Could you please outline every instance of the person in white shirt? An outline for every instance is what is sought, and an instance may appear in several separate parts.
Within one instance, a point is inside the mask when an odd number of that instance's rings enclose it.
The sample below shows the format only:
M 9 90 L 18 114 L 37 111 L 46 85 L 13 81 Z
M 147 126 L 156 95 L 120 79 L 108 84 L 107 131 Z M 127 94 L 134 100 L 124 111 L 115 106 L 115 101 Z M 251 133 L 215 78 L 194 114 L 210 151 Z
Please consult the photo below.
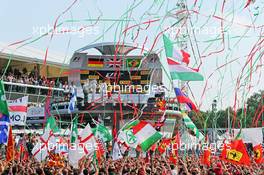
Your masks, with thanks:
M 71 84 L 69 88 L 71 96 L 72 95 L 76 92 L 76 87 L 72 81 Z
M 103 103 L 104 101 L 104 99 L 107 94 L 107 85 L 104 79 L 103 81 L 100 85 L 101 96 Z
M 89 92 L 89 82 L 90 84 L 89 79 L 87 79 L 84 84 L 83 87 L 84 97 L 87 102 L 88 102 Z
M 94 102 L 95 98 L 96 91 L 97 87 L 97 81 L 94 79 L 90 81 L 92 82 L 89 83 L 89 85 L 90 92 L 92 92 L 92 101 L 90 102 Z

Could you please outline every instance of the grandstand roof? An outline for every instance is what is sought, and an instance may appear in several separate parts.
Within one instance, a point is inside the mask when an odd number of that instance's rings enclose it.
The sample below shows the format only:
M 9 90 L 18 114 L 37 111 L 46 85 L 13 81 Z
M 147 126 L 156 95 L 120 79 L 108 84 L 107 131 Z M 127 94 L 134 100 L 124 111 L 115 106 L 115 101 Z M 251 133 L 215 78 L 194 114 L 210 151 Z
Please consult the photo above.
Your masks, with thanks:
M 118 56 L 119 55 L 126 55 L 130 52 L 134 50 L 141 50 L 148 51 L 148 49 L 143 47 L 144 46 L 137 45 L 139 44 L 125 43 L 107 42 L 101 42 L 103 43 L 98 43 L 90 45 L 84 46 L 84 47 L 79 49 L 76 51 L 74 51 L 78 53 L 83 52 L 87 52 L 87 50 L 92 49 L 94 49 L 93 48 L 97 50 L 103 55 L 115 55 L 117 51 Z M 117 49 L 116 47 L 118 44 L 118 50 L 115 49 Z
M 46 48 L 43 48 L 42 50 L 32 47 L 28 46 L 24 46 L 18 49 L 17 50 L 18 46 L 16 45 L 8 47 L 7 48 L 8 44 L 7 44 L 0 42 L 0 58 L 10 59 L 8 58 L 10 58 L 14 60 L 24 61 L 29 62 L 33 62 L 41 64 L 44 61 Z M 47 60 L 47 64 L 51 65 L 60 66 L 64 65 L 68 65 L 70 59 L 65 60 L 65 55 L 62 53 L 55 52 L 49 49 Z M 10 56 L 11 54 L 11 58 Z

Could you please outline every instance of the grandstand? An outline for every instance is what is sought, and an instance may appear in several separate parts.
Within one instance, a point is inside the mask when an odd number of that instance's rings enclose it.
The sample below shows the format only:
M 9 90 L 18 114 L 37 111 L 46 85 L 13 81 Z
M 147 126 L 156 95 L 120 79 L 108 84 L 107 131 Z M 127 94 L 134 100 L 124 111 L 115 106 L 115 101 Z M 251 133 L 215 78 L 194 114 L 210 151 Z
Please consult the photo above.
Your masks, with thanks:
M 48 94 L 48 91 L 51 90 L 50 98 L 52 96 L 57 100 L 61 99 L 63 91 L 61 84 L 66 83 L 68 79 L 66 75 L 63 74 L 64 71 L 68 71 L 68 64 L 63 62 L 64 56 L 57 53 L 49 52 L 46 64 L 44 66 L 43 61 L 45 54 L 44 50 L 42 51 L 31 47 L 25 46 L 21 48 L 17 49 L 17 47 L 11 46 L 7 47 L 8 44 L 0 43 L 0 68 L 2 77 L 5 87 L 7 100 L 14 100 L 25 96 L 29 96 L 28 102 L 29 102 L 27 122 L 28 126 L 37 126 L 44 122 L 44 110 L 43 106 Z M 4 69 L 8 66 L 8 69 Z

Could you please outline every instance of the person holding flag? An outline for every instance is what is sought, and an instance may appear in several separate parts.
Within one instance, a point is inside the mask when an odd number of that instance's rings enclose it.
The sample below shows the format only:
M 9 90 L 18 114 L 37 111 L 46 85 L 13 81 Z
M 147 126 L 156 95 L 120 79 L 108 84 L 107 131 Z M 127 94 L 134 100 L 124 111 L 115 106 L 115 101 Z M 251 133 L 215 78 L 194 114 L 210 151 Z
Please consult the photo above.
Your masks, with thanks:
M 8 105 L 6 100 L 4 87 L 3 82 L 4 81 L 0 81 L 0 144 L 4 144 L 7 145 L 6 154 L 6 160 L 9 161 L 13 160 L 14 158 L 14 140 L 12 134 L 12 128 L 10 120 L 9 115 Z

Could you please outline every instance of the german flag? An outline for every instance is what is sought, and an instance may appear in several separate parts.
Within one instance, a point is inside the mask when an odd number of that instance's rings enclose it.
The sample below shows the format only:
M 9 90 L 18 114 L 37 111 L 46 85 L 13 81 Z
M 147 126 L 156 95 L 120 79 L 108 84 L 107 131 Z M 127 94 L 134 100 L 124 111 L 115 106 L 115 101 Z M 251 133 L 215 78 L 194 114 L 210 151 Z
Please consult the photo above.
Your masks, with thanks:
M 88 67 L 99 68 L 103 68 L 104 66 L 104 60 L 103 59 L 89 58 L 88 61 L 87 65 Z
M 261 164 L 264 163 L 263 156 L 263 149 L 261 144 L 259 144 L 253 147 L 254 156 L 254 159 L 257 164 Z

